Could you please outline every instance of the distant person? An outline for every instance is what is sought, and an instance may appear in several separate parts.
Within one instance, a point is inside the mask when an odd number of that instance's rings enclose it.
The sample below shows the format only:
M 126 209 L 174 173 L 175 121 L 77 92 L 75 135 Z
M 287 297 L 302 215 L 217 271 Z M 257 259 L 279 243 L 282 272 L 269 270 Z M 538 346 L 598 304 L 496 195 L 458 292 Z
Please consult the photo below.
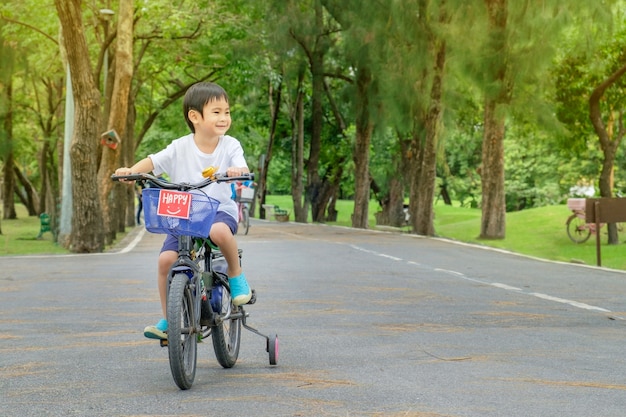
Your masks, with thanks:
M 241 189 L 244 188 L 248 188 L 252 187 L 256 185 L 252 180 L 249 180 L 245 181 L 236 181 L 232 183 L 231 184 L 231 199 L 236 200 L 238 196 L 241 196 Z
M 136 215 L 136 223 L 137 225 L 141 225 L 141 216 L 143 209 L 142 192 L 145 187 L 144 183 L 142 182 L 138 182 L 140 183 L 136 183 L 135 190 L 135 191 L 137 198 L 138 203 Z

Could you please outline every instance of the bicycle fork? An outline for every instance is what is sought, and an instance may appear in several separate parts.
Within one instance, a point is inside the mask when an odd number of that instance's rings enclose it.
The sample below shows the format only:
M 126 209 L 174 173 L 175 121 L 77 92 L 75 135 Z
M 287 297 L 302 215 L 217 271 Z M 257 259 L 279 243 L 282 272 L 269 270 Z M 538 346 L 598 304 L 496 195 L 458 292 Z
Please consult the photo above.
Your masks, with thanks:
M 168 275 L 167 294 L 167 298 L 169 301 L 170 293 L 170 288 L 175 275 L 182 274 L 186 275 L 188 280 L 187 285 L 193 296 L 193 302 L 190 307 L 191 311 L 192 323 L 187 327 L 182 329 L 182 333 L 193 335 L 195 334 L 202 335 L 200 322 L 201 302 L 201 286 L 200 282 L 201 278 L 201 274 L 197 264 L 187 256 L 180 256 L 170 270 Z M 168 339 L 160 339 L 160 346 L 164 347 L 168 345 Z

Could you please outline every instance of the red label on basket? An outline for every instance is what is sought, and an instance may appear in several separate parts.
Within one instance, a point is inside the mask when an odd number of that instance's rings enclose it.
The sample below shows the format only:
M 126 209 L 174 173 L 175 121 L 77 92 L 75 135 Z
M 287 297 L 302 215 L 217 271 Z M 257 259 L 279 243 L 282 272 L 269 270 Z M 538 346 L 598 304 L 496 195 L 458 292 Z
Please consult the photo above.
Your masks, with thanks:
M 180 218 L 185 219 L 189 219 L 191 206 L 192 194 L 190 193 L 167 190 L 160 190 L 159 195 L 159 200 L 157 210 L 157 215 Z

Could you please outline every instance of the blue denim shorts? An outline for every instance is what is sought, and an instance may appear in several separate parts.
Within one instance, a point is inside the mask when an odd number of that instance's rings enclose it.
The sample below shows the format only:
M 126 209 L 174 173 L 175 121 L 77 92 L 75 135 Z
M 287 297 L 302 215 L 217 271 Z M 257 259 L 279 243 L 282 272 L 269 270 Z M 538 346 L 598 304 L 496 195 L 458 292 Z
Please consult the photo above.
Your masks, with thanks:
M 215 216 L 214 223 L 225 223 L 230 229 L 233 234 L 236 234 L 238 228 L 238 224 L 236 220 L 231 216 L 224 212 L 218 211 Z M 161 252 L 168 251 L 178 251 L 178 237 L 171 235 L 167 235 L 162 245 Z

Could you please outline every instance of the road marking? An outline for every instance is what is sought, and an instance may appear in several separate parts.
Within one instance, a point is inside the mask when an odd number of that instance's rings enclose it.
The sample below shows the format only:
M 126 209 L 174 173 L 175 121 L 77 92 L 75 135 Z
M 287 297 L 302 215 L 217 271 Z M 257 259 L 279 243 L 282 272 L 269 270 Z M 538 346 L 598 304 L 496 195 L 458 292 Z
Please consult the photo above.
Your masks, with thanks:
M 522 289 L 504 284 L 498 283 L 492 283 L 491 285 L 495 287 L 500 288 L 507 290 L 518 291 L 523 291 Z
M 605 312 L 610 313 L 611 311 L 607 309 L 572 300 L 552 296 L 545 294 L 533 292 L 526 292 L 520 288 L 501 283 L 493 282 L 489 282 L 469 277 L 461 272 L 434 267 L 433 271 L 455 276 L 464 280 L 493 287 L 536 297 L 545 300 L 569 305 L 578 308 L 593 311 Z M 402 259 L 353 245 L 349 245 L 355 249 L 367 253 L 395 260 L 402 260 Z M 407 261 L 407 264 L 414 265 L 419 265 L 421 264 L 411 261 Z
M 582 309 L 599 311 L 604 312 L 609 312 L 611 311 L 600 307 L 598 307 L 579 302 L 555 297 L 540 293 L 528 293 L 531 295 L 543 299 L 571 305 Z
M 404 259 L 384 254 L 377 254 L 378 256 L 386 258 L 397 261 L 401 261 Z
M 128 245 L 118 252 L 117 253 L 119 254 L 123 253 L 127 253 L 134 249 L 141 240 L 145 234 L 146 230 L 145 228 L 141 228 L 140 230 L 135 237 Z

